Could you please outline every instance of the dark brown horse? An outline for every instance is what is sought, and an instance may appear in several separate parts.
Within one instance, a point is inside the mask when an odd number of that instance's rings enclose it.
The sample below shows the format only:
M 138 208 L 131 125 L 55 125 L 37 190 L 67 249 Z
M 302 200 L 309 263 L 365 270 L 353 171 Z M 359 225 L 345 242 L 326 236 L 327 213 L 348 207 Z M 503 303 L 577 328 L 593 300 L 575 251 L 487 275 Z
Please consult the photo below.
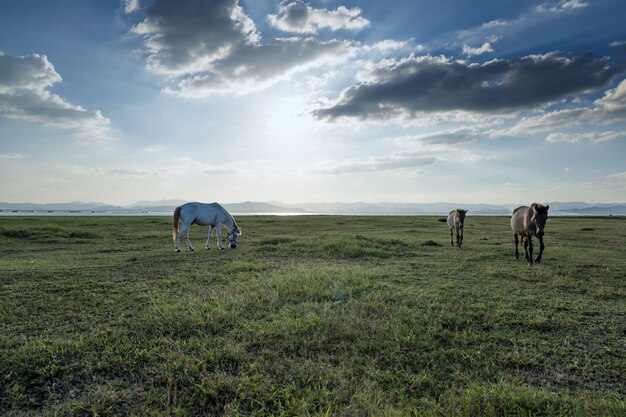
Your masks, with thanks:
M 457 248 L 461 246 L 463 240 L 463 236 L 464 224 L 465 216 L 468 210 L 457 209 L 450 212 L 448 217 L 446 221 L 450 230 L 451 245 L 454 246 L 453 235 L 453 230 L 456 235 L 456 240 Z
M 515 249 L 515 259 L 519 259 L 518 246 L 518 236 L 524 245 L 526 262 L 529 266 L 533 264 L 533 250 L 532 237 L 535 236 L 539 239 L 540 250 L 535 262 L 540 263 L 545 246 L 543 240 L 545 226 L 548 216 L 549 205 L 544 206 L 534 202 L 530 207 L 524 206 L 520 206 L 513 211 L 510 224 L 514 233 Z

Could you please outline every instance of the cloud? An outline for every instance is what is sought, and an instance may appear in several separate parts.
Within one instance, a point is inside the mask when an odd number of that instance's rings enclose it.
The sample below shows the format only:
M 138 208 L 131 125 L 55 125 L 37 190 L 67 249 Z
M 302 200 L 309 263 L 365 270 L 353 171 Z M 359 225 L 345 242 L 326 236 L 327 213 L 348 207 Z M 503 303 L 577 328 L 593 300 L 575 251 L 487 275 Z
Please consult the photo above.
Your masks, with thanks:
M 245 45 L 256 45 L 260 37 L 253 22 L 243 11 L 236 0 L 220 0 L 208 2 L 197 0 L 157 0 L 153 5 L 145 10 L 146 16 L 144 20 L 133 27 L 130 31 L 143 37 L 148 54 L 148 67 L 155 72 L 170 75 L 182 75 L 207 70 L 217 61 L 227 56 L 235 49 Z
M 166 88 L 167 92 L 173 93 L 185 96 L 201 96 L 211 92 L 227 91 L 244 92 L 266 88 L 280 79 L 287 77 L 294 72 L 300 71 L 344 60 L 352 54 L 351 46 L 348 42 L 333 40 L 326 42 L 319 42 L 313 39 L 285 38 L 276 40 L 270 45 L 245 45 L 233 51 L 226 57 L 215 63 L 211 70 L 196 73 L 191 76 L 183 78 L 177 85 Z
M 324 169 L 319 172 L 332 175 L 371 172 L 380 172 L 404 169 L 413 169 L 433 164 L 438 160 L 432 156 L 427 156 L 420 153 L 412 152 L 396 152 L 389 156 L 371 158 L 365 161 L 348 161 L 332 168 Z
M 551 133 L 546 139 L 547 142 L 567 142 L 574 143 L 586 141 L 597 143 L 618 140 L 622 140 L 626 139 L 626 133 L 613 131 L 609 131 L 605 132 L 600 132 L 578 133 L 574 134 L 555 132 L 557 133 Z
M 316 110 L 313 114 L 318 118 L 332 121 L 339 118 L 374 119 L 380 120 L 403 117 L 408 118 L 420 113 L 460 111 L 488 114 L 502 114 L 541 107 L 576 93 L 598 89 L 608 84 L 613 77 L 625 70 L 616 66 L 609 66 L 604 58 L 587 53 L 567 55 L 556 53 L 549 53 L 544 55 L 534 55 L 508 60 L 493 60 L 479 64 L 450 59 L 443 56 L 410 56 L 401 60 L 389 59 L 381 61 L 361 77 L 363 81 L 344 90 L 336 101 L 327 107 Z
M 23 159 L 24 157 L 24 155 L 17 153 L 1 153 L 0 155 L 0 159 Z
M 34 54 L 29 56 L 20 56 L 16 57 L 0 53 L 0 112 L 5 118 L 43 124 L 47 126 L 73 130 L 82 135 L 93 138 L 102 138 L 111 122 L 98 111 L 88 111 L 80 106 L 69 103 L 62 98 L 48 91 L 49 87 L 61 81 L 61 77 L 56 71 L 45 55 Z
M 487 136 L 478 129 L 469 127 L 463 127 L 461 128 L 451 129 L 430 133 L 423 134 L 409 137 L 401 138 L 401 142 L 417 142 L 426 145 L 451 146 L 456 146 L 475 142 Z
M 336 10 L 319 9 L 315 9 L 309 4 L 299 0 L 288 2 L 283 2 L 280 6 L 278 15 L 269 15 L 268 19 L 271 25 L 283 31 L 287 32 L 303 34 L 312 34 L 316 33 L 321 29 L 328 29 L 333 31 L 342 30 L 346 30 L 359 31 L 369 26 L 370 21 L 360 16 L 361 12 L 360 8 L 356 7 L 349 9 L 344 6 L 339 6 Z
M 373 51 L 385 54 L 386 53 L 397 51 L 406 50 L 418 52 L 422 51 L 424 48 L 422 45 L 416 44 L 414 38 L 412 38 L 406 41 L 402 41 L 390 39 L 386 39 L 375 43 L 371 45 L 364 45 L 360 48 L 365 52 L 371 52 Z
M 263 43 L 254 23 L 238 3 L 238 0 L 215 0 L 210 2 L 197 0 L 156 0 L 153 6 L 145 9 L 145 19 L 130 30 L 144 39 L 148 68 L 157 73 L 169 76 L 170 84 L 166 91 L 187 96 L 202 96 L 218 91 L 238 91 L 243 87 L 263 88 L 295 72 L 343 60 L 350 56 L 352 47 L 349 42 L 334 40 L 322 42 L 309 38 L 287 38 L 276 39 L 271 43 Z
M 139 0 L 125 0 L 125 4 L 124 11 L 127 14 L 131 14 L 139 10 L 140 10 L 140 5 Z
M 487 53 L 493 52 L 493 50 L 492 46 L 489 42 L 485 42 L 481 47 L 475 48 L 471 47 L 466 44 L 463 47 L 463 53 L 468 56 L 476 56 Z
M 427 45 L 427 50 L 440 51 L 443 43 L 448 50 L 462 50 L 467 45 L 483 45 L 486 41 L 492 45 L 496 40 L 504 43 L 503 49 L 508 49 L 509 52 L 516 50 L 544 50 L 547 41 L 545 36 L 540 35 L 544 32 L 554 32 L 551 36 L 557 33 L 560 39 L 570 38 L 578 36 L 580 30 L 575 24 L 571 24 L 567 27 L 563 27 L 563 18 L 568 19 L 586 9 L 589 3 L 585 1 L 577 0 L 569 1 L 565 0 L 557 2 L 547 2 L 522 12 L 516 17 L 508 19 L 500 19 L 494 20 L 461 30 L 451 32 L 446 34 Z
M 606 177 L 611 179 L 613 178 L 622 179 L 626 179 L 626 171 L 618 173 L 616 173 L 612 174 Z
M 626 80 L 622 80 L 616 88 L 607 90 L 601 99 L 595 100 L 592 107 L 586 108 L 587 107 L 558 110 L 532 117 L 526 117 L 510 129 L 498 133 L 498 135 L 505 136 L 526 133 L 533 133 L 559 130 L 565 127 L 569 127 L 585 125 L 597 126 L 621 122 L 626 120 Z
M 583 0 L 562 0 L 556 4 L 552 4 L 548 3 L 542 4 L 536 7 L 536 11 L 539 13 L 565 13 L 574 11 L 585 8 L 589 6 L 589 4 Z

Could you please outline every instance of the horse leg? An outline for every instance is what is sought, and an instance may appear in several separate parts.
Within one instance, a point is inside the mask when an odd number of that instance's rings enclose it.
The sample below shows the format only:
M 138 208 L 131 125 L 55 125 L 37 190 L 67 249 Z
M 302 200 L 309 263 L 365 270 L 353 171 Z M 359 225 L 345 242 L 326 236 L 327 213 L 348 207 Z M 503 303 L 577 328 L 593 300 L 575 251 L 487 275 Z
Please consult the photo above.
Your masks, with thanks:
M 450 234 L 451 242 L 451 246 L 455 247 L 454 246 L 453 235 L 453 231 L 451 227 L 450 230 Z
M 205 247 L 208 250 L 210 250 L 210 241 L 212 236 L 213 226 L 209 225 L 208 235 Z
M 195 250 L 192 245 L 189 238 L 189 231 L 190 225 L 183 225 L 185 240 L 186 238 L 187 247 L 189 251 L 193 251 Z M 183 232 L 182 228 L 181 231 L 182 232 Z
M 179 246 L 179 242 L 182 234 L 180 230 L 175 240 L 174 247 L 175 252 L 181 252 L 181 250 Z
M 183 235 L 185 237 L 187 245 L 187 247 L 190 251 L 194 250 L 189 239 L 188 233 L 189 229 L 189 225 L 183 223 L 183 224 L 180 230 L 175 243 L 175 249 L 178 253 L 180 251 L 179 244 L 180 239 Z
M 457 247 L 459 247 L 460 249 L 461 244 L 461 240 L 460 231 L 457 227 L 456 232 L 456 241 Z
M 540 263 L 545 246 L 543 240 L 543 236 L 539 236 L 538 239 L 539 239 L 540 247 L 539 247 L 540 249 L 539 254 L 536 260 L 536 263 Z
M 462 245 L 463 237 L 463 229 L 460 229 L 459 233 L 459 237 L 460 237 L 458 246 L 460 247 Z
M 531 236 L 527 236 L 525 242 L 526 256 L 527 264 L 528 266 L 532 266 L 533 262 L 533 249 L 532 238 Z
M 222 224 L 216 224 L 215 226 L 216 232 L 218 249 L 221 250 L 225 249 L 224 248 L 222 244 L 222 240 L 221 235 Z
M 519 258 L 518 243 L 518 236 L 515 232 L 514 234 L 515 252 L 515 260 L 518 260 Z

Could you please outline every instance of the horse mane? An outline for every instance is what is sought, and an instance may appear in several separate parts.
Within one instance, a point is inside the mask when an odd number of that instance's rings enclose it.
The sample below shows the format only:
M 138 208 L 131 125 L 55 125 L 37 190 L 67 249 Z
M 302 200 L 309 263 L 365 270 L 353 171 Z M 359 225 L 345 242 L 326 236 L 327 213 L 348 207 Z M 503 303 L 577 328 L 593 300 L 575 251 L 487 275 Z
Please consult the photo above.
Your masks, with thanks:
M 220 206 L 229 217 L 232 220 L 233 224 L 233 228 L 235 229 L 239 229 L 238 225 L 237 225 L 236 221 L 233 216 L 218 203 L 215 204 L 218 204 Z M 241 232 L 240 233 L 241 235 Z

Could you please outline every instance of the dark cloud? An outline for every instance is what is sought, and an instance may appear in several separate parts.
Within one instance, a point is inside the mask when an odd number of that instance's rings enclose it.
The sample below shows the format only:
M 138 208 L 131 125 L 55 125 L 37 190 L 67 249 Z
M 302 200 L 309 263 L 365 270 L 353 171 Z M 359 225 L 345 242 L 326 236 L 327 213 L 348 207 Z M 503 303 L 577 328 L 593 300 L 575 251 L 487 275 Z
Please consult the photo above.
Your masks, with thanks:
M 27 89 L 34 89 L 41 90 L 53 84 L 61 81 L 61 77 L 56 71 L 45 55 L 34 54 L 29 56 L 16 57 L 4 54 L 0 52 L 0 92 L 22 88 Z
M 250 82 L 262 83 L 271 81 L 298 69 L 328 61 L 339 56 L 347 57 L 350 47 L 349 43 L 340 41 L 321 42 L 311 39 L 294 38 L 290 39 L 277 39 L 270 43 L 263 43 L 254 23 L 246 14 L 236 0 L 157 0 L 153 6 L 146 9 L 146 18 L 130 30 L 142 36 L 146 47 L 148 67 L 155 72 L 173 76 L 173 85 L 166 90 L 186 95 L 201 95 L 211 91 L 228 89 Z
M 259 37 L 253 22 L 243 11 L 236 0 L 157 0 L 154 5 L 145 10 L 146 17 L 142 22 L 134 26 L 131 31 L 144 37 L 146 47 L 148 51 L 148 66 L 157 72 L 169 74 L 185 74 L 200 71 L 209 67 L 212 62 L 230 54 L 232 50 L 247 44 L 258 43 Z
M 289 38 L 291 39 L 275 39 L 272 44 L 264 45 L 247 45 L 239 48 L 223 59 L 215 62 L 213 67 L 209 70 L 197 73 L 190 77 L 184 79 L 175 87 L 170 87 L 167 91 L 185 95 L 203 94 L 208 91 L 217 91 L 230 88 L 235 85 L 239 88 L 247 86 L 253 89 L 263 87 L 265 82 L 270 82 L 293 71 L 311 66 L 316 66 L 349 56 L 351 49 L 349 42 L 337 41 L 320 42 L 310 39 Z
M 623 72 L 623 68 L 608 65 L 605 59 L 588 53 L 567 55 L 556 53 L 535 55 L 509 60 L 494 60 L 479 64 L 442 57 L 424 56 L 418 57 L 412 56 L 402 60 L 385 60 L 378 64 L 365 76 L 362 83 L 347 88 L 333 105 L 313 112 L 318 118 L 332 120 L 343 117 L 363 119 L 382 119 L 402 116 L 409 117 L 419 113 L 458 111 L 493 114 L 511 113 L 518 110 L 536 108 L 561 99 L 569 95 L 605 87 L 615 75 Z

